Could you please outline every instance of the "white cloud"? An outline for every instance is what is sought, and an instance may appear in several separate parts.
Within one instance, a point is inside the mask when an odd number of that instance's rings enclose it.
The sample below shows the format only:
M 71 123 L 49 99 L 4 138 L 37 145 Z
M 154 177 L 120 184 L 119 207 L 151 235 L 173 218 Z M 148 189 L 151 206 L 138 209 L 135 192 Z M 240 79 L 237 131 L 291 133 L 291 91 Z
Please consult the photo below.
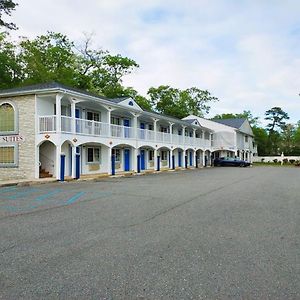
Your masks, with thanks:
M 20 3 L 12 17 L 20 29 L 17 34 L 32 37 L 44 33 L 48 30 L 58 31 L 68 35 L 71 39 L 79 41 L 83 37 L 83 32 L 94 33 L 94 45 L 135 59 L 140 65 L 140 69 L 125 79 L 125 83 L 145 94 L 149 87 L 164 84 L 185 88 L 195 86 L 209 90 L 221 100 L 218 104 L 212 104 L 212 113 L 239 112 L 250 109 L 254 114 L 262 117 L 265 111 L 274 106 L 280 106 L 290 114 L 293 122 L 300 119 L 299 95 L 300 85 L 300 23 L 298 15 L 300 2 L 296 0 L 281 1 L 277 0 L 271 2 L 258 0 L 238 1 L 233 0 L 199 1 L 160 0 L 147 1 L 125 0 L 95 1 L 97 0 L 79 1 L 54 0 L 50 1 L 28 0 Z

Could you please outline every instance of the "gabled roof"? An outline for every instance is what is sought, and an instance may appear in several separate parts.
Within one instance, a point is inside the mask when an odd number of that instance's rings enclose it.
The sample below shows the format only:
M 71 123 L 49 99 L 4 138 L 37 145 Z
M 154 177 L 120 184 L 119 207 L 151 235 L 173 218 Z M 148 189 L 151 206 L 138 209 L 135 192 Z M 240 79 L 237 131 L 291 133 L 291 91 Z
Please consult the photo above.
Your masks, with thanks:
M 240 129 L 243 124 L 247 119 L 245 118 L 233 118 L 229 119 L 213 119 L 212 121 L 226 125 L 232 127 L 239 129 Z
M 230 119 L 213 119 L 214 122 L 232 127 L 238 129 L 238 131 L 243 133 L 245 134 L 252 135 L 253 137 L 253 132 L 250 124 L 247 118 L 232 118 Z

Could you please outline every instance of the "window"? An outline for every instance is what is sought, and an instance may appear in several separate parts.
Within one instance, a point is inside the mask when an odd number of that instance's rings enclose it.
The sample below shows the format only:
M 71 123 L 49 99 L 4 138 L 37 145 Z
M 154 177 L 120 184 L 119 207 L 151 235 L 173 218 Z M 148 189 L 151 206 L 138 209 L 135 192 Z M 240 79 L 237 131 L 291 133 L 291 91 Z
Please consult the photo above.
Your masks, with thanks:
M 87 162 L 90 163 L 100 163 L 101 152 L 101 148 L 90 147 L 88 148 L 87 149 Z
M 97 112 L 87 111 L 87 120 L 90 120 L 100 122 L 101 118 L 100 115 L 101 114 Z
M 111 120 L 111 124 L 116 125 L 120 125 L 121 124 L 120 119 L 119 117 L 113 117 L 112 115 Z
M 154 128 L 153 124 L 148 124 L 148 130 L 154 130 Z
M 248 140 L 248 136 L 245 136 L 245 141 L 247 144 Z
M 133 106 L 134 105 L 133 101 L 129 101 L 128 105 L 131 106 Z
M 122 161 L 121 160 L 121 153 L 120 149 L 112 149 L 112 153 L 115 157 L 115 161 L 118 162 Z
M 154 159 L 154 150 L 149 150 L 149 161 L 153 161 Z
M 161 126 L 160 128 L 160 132 L 168 133 L 168 127 L 165 127 Z
M 163 161 L 167 160 L 167 156 L 168 152 L 166 151 L 161 151 L 161 160 Z
M 16 118 L 14 106 L 9 103 L 1 103 L 0 106 L 0 135 L 1 133 L 5 134 L 10 133 L 15 133 L 17 132 L 16 123 Z
M 0 167 L 16 167 L 17 165 L 17 145 L 7 145 L 3 146 L 0 146 Z

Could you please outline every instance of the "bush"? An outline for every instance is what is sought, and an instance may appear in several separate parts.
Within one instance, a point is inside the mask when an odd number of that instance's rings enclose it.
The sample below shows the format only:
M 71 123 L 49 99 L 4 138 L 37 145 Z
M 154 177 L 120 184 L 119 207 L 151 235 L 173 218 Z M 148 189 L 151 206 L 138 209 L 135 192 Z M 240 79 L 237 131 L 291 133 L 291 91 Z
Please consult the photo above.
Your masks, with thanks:
M 286 164 L 290 161 L 286 158 L 284 158 L 283 161 L 284 164 Z
M 261 162 L 263 163 L 265 159 L 266 158 L 261 158 Z
M 292 164 L 294 164 L 296 160 L 295 159 L 291 159 L 288 161 Z
M 273 162 L 276 163 L 278 162 L 278 159 L 273 159 Z
M 300 161 L 298 160 L 295 161 L 295 166 L 296 166 L 300 167 Z

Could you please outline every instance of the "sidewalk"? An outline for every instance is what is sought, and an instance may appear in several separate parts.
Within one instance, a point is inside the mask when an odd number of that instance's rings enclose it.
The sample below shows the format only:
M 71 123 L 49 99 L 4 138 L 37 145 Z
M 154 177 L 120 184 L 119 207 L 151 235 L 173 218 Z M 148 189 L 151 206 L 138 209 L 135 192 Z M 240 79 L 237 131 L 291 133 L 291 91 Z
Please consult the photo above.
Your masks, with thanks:
M 28 186 L 42 184 L 53 182 L 55 182 L 58 180 L 54 178 L 42 178 L 40 179 L 32 179 L 30 180 L 26 179 L 22 179 L 4 180 L 0 180 L 0 189 L 1 187 L 18 186 Z

